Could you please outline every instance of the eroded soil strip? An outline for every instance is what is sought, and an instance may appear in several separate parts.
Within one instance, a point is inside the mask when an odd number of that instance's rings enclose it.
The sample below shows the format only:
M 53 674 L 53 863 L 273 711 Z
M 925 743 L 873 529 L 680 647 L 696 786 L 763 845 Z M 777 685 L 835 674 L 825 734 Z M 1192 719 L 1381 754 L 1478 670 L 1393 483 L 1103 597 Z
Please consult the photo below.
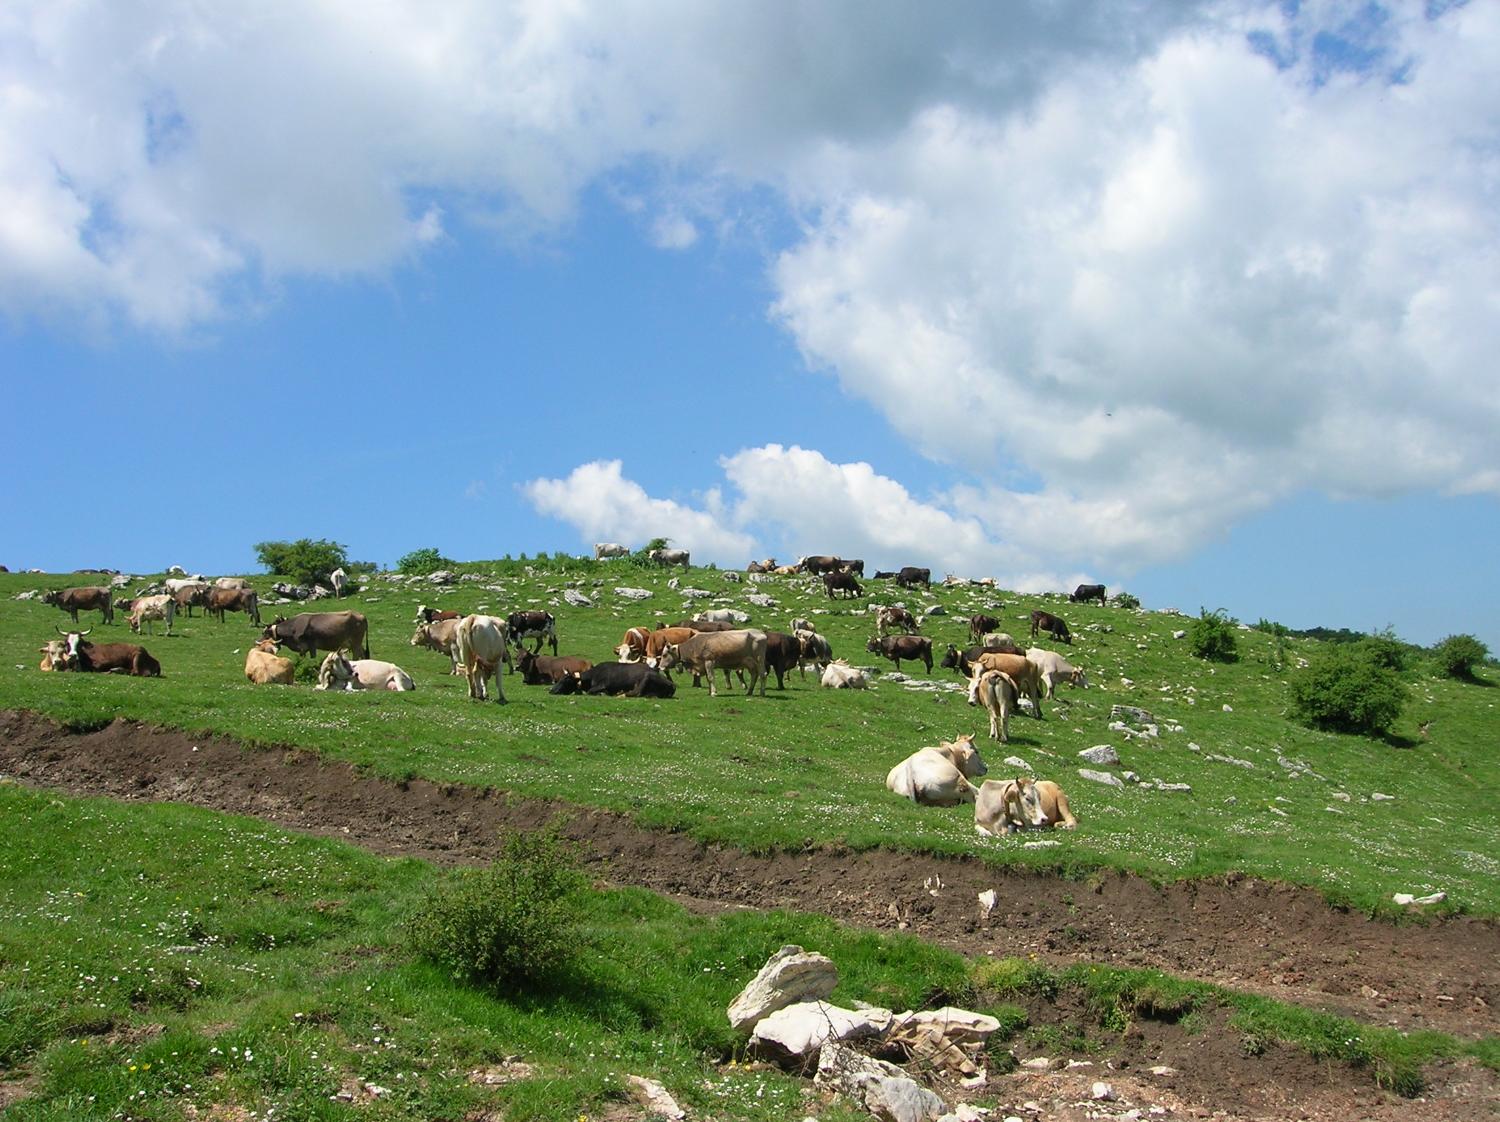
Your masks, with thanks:
M 881 851 L 854 853 L 821 847 L 803 853 L 757 856 L 634 825 L 620 814 L 423 781 L 394 784 L 299 749 L 250 750 L 224 738 L 192 736 L 121 720 L 92 733 L 72 733 L 35 714 L 0 710 L 0 776 L 81 795 L 178 802 L 258 817 L 281 826 L 342 838 L 380 854 L 418 857 L 445 864 L 482 862 L 492 856 L 498 826 L 536 826 L 563 812 L 570 816 L 566 832 L 582 842 L 602 878 L 677 896 L 702 907 L 783 907 L 825 914 L 864 927 L 904 930 L 967 954 L 1038 954 L 1048 962 L 1094 961 L 1155 968 L 1405 1029 L 1432 1028 L 1463 1036 L 1500 1033 L 1500 923 L 1462 917 L 1399 925 L 1330 908 L 1317 892 L 1240 877 L 1157 887 L 1129 874 L 1107 874 L 1087 884 L 966 860 Z M 988 920 L 980 919 L 977 894 L 994 887 L 1001 902 Z

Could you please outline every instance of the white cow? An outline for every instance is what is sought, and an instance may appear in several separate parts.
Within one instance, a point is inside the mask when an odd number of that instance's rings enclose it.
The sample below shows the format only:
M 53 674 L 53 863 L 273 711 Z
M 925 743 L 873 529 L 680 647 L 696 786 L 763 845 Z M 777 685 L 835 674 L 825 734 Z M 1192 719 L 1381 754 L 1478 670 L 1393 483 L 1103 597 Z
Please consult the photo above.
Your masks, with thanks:
M 998 836 L 1014 832 L 1027 824 L 1020 798 L 1018 783 L 1013 780 L 985 780 L 980 786 L 975 801 L 975 828 L 981 835 Z
M 496 703 L 506 704 L 499 666 L 503 663 L 507 668 L 511 667 L 508 625 L 504 619 L 486 615 L 468 615 L 460 621 L 455 635 L 458 658 L 468 682 L 469 696 L 473 699 L 483 701 L 487 699 L 486 680 L 492 676 L 495 680 Z
M 131 632 L 140 632 L 142 622 L 146 622 L 150 633 L 155 633 L 150 625 L 151 621 L 160 620 L 166 622 L 166 634 L 171 635 L 175 618 L 176 604 L 171 594 L 158 594 L 136 598 L 131 604 L 128 620 Z
M 1000 632 L 992 632 L 984 635 L 981 640 L 981 647 L 986 650 L 1013 653 L 1022 653 L 1017 643 L 1008 633 Z
M 832 660 L 824 669 L 821 679 L 821 686 L 825 688 L 842 689 L 865 689 L 868 685 L 868 680 L 863 670 L 852 666 L 844 659 Z
M 974 744 L 974 734 L 966 734 L 936 747 L 922 748 L 892 768 L 885 783 L 889 789 L 922 805 L 953 806 L 975 801 L 977 789 L 970 781 L 984 775 L 988 770 Z
M 618 543 L 608 542 L 604 543 L 595 543 L 594 548 L 594 558 L 598 560 L 602 559 L 627 556 L 629 552 L 628 547 Z
M 1025 655 L 1028 660 L 1037 666 L 1043 687 L 1043 696 L 1048 699 L 1055 697 L 1055 686 L 1060 681 L 1069 683 L 1081 688 L 1087 688 L 1086 672 L 1071 665 L 1057 652 L 1033 647 L 1026 650 Z
M 347 575 L 343 567 L 338 567 L 329 574 L 329 578 L 336 598 L 342 598 L 345 594 L 345 590 L 347 586 Z
M 349 660 L 340 651 L 328 653 L 320 667 L 316 690 L 338 689 L 348 691 L 371 690 L 412 691 L 415 687 L 410 675 L 394 664 L 380 660 L 368 659 Z
M 214 582 L 214 587 L 221 589 L 238 589 L 249 590 L 253 587 L 248 579 L 240 577 L 219 577 Z

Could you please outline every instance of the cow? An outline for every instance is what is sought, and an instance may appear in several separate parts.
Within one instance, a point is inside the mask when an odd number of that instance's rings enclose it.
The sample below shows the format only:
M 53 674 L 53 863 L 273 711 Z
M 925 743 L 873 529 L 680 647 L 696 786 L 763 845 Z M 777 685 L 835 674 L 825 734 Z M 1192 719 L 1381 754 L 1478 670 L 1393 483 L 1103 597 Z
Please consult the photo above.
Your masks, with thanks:
M 64 671 L 69 669 L 66 659 L 67 653 L 67 645 L 65 640 L 59 639 L 50 640 L 43 646 L 37 649 L 43 656 L 39 663 L 39 669 L 44 672 L 59 671 Z
M 819 683 L 823 688 L 844 689 L 865 689 L 869 683 L 863 670 L 852 666 L 845 660 L 837 659 L 825 666 Z
M 1026 650 L 1026 658 L 1038 667 L 1044 698 L 1051 699 L 1055 697 L 1055 687 L 1058 682 L 1067 682 L 1080 688 L 1088 688 L 1085 672 L 1073 666 L 1055 652 L 1033 647 Z
M 675 684 L 663 673 L 643 663 L 601 663 L 581 672 L 567 676 L 550 689 L 550 694 L 563 695 L 579 693 L 594 695 L 671 698 L 675 695 Z
M 1021 804 L 1018 784 L 1015 779 L 1007 780 L 986 780 L 980 785 L 975 801 L 975 828 L 979 834 L 996 837 L 1014 832 L 1026 824 Z
M 245 677 L 253 684 L 275 684 L 292 685 L 294 681 L 294 662 L 277 654 L 277 645 L 274 640 L 263 639 L 256 642 L 247 653 L 245 664 Z
M 248 579 L 240 577 L 219 577 L 213 583 L 214 587 L 221 589 L 236 590 L 250 590 L 252 586 Z
M 371 658 L 368 640 L 368 625 L 366 617 L 358 611 L 301 613 L 289 620 L 279 616 L 263 630 L 263 638 L 271 639 L 299 654 L 315 654 L 319 651 L 347 650 L 353 656 Z
M 645 627 L 634 627 L 627 630 L 621 643 L 615 650 L 621 662 L 635 662 L 645 660 L 659 660 L 666 645 L 683 641 L 698 633 L 697 629 L 689 625 L 676 625 L 653 630 Z
M 661 655 L 660 666 L 664 671 L 681 664 L 696 674 L 707 676 L 711 697 L 716 696 L 713 669 L 740 669 L 750 672 L 746 696 L 753 695 L 758 682 L 762 698 L 766 693 L 767 637 L 764 631 L 746 630 L 696 634 L 679 643 L 666 645 Z
M 881 571 L 877 570 L 874 574 L 872 579 L 893 579 L 897 574 L 892 571 Z
M 1044 631 L 1052 635 L 1056 639 L 1071 645 L 1072 641 L 1068 626 L 1061 618 L 1042 610 L 1032 610 L 1031 615 L 1031 636 L 1034 640 L 1040 631 Z
M 793 669 L 800 669 L 802 658 L 802 644 L 795 635 L 777 631 L 767 631 L 766 666 L 767 673 L 775 673 L 778 689 L 784 690 L 784 674 Z
M 796 617 L 791 620 L 789 628 L 792 632 L 803 631 L 811 631 L 815 632 L 817 629 L 812 621 L 802 617 Z
M 917 624 L 909 610 L 898 606 L 878 606 L 876 610 L 877 633 L 882 636 L 887 635 L 892 629 L 899 628 L 903 633 L 910 634 L 917 632 Z
M 921 805 L 954 806 L 975 801 L 977 789 L 971 781 L 985 775 L 988 769 L 974 744 L 974 734 L 965 734 L 937 746 L 921 748 L 891 769 L 885 782 L 888 789 Z
M 746 613 L 732 608 L 703 609 L 691 620 L 679 623 L 678 626 L 691 626 L 701 629 L 709 629 L 704 625 L 717 624 L 727 624 L 729 629 L 738 629 L 750 618 Z
M 410 641 L 411 646 L 425 648 L 447 654 L 451 661 L 450 675 L 462 674 L 458 659 L 456 645 L 456 632 L 459 618 L 454 617 L 435 621 L 430 623 L 419 623 Z
M 607 542 L 594 544 L 594 560 L 628 556 L 629 552 L 628 547 L 620 543 Z
M 975 642 L 982 642 L 984 635 L 998 630 L 1000 621 L 995 617 L 979 613 L 968 618 L 969 637 Z
M 814 555 L 800 558 L 794 568 L 800 572 L 805 572 L 812 576 L 839 571 L 842 565 L 842 560 L 836 556 L 824 555 Z
M 162 620 L 166 623 L 166 634 L 171 636 L 176 610 L 175 600 L 168 594 L 158 594 L 136 598 L 130 605 L 128 621 L 130 631 L 138 633 L 144 621 L 150 630 L 151 621 Z
M 968 698 L 969 705 L 979 704 L 977 689 L 979 680 L 985 671 L 996 670 L 1004 672 L 1012 679 L 1020 693 L 1030 699 L 1032 706 L 1032 715 L 1038 719 L 1043 719 L 1041 704 L 1041 684 L 1040 671 L 1036 664 L 1023 655 L 1006 652 L 984 651 L 971 662 L 971 674 Z
M 895 580 L 898 585 L 909 588 L 919 583 L 925 586 L 930 585 L 930 569 L 907 566 L 902 568 L 896 573 Z
M 58 632 L 64 636 L 65 646 L 62 667 L 54 665 L 54 669 L 68 669 L 82 672 L 121 673 L 143 677 L 161 677 L 160 663 L 141 646 L 127 643 L 96 644 L 87 642 L 84 638 L 92 629 L 79 632 Z
M 791 576 L 801 572 L 802 570 L 799 565 L 783 565 L 776 567 L 773 571 L 775 575 Z
M 1071 830 L 1076 828 L 1078 822 L 1071 811 L 1068 798 L 1059 785 L 1051 780 L 1033 780 L 1029 777 L 1021 776 L 1016 781 L 1023 817 L 1029 824 L 1038 827 L 1058 827 Z
M 1008 728 L 1009 716 L 1016 709 L 1019 693 L 1016 683 L 1008 674 L 999 670 L 988 670 L 980 673 L 975 684 L 975 694 L 989 714 L 990 728 L 989 737 L 1004 743 L 1008 742 Z
M 821 673 L 832 662 L 833 654 L 829 641 L 821 635 L 810 629 L 798 629 L 793 632 L 799 643 L 800 651 L 798 667 L 800 672 L 805 675 L 805 664 L 811 662 Z
M 453 610 L 440 610 L 428 607 L 424 605 L 419 605 L 415 622 L 422 623 L 431 623 L 444 620 L 456 620 L 461 619 L 464 613 Z
M 257 593 L 252 589 L 232 589 L 215 587 L 208 590 L 205 603 L 205 612 L 215 616 L 223 624 L 226 611 L 244 611 L 255 625 L 261 625 Z
M 777 564 L 775 558 L 769 558 L 759 561 L 752 561 L 748 564 L 746 569 L 747 573 L 758 574 L 772 573 L 777 569 Z
M 536 643 L 532 653 L 539 653 L 544 642 L 548 644 L 554 656 L 558 653 L 555 619 L 551 613 L 539 610 L 513 611 L 506 618 L 511 643 L 519 649 L 524 646 L 524 640 L 535 639 Z
M 1106 593 L 1106 586 L 1102 584 L 1079 584 L 1070 596 L 1070 602 L 1085 602 L 1097 599 L 1102 607 L 1106 605 L 1107 598 Z
M 824 572 L 822 579 L 829 598 L 834 600 L 836 591 L 844 592 L 844 598 L 856 597 L 864 595 L 862 586 L 858 582 L 851 574 L 840 571 Z
M 570 675 L 581 673 L 590 669 L 593 665 L 591 660 L 576 656 L 543 656 L 538 653 L 522 649 L 517 660 L 517 666 L 524 684 L 531 685 L 547 684 L 554 685 Z
M 83 610 L 100 610 L 104 624 L 112 623 L 114 618 L 114 607 L 110 588 L 98 586 L 84 586 L 46 592 L 41 599 L 43 603 L 58 607 L 69 613 L 74 624 L 78 624 L 78 611 Z
M 854 559 L 841 561 L 841 567 L 842 571 L 864 577 L 865 563 L 863 559 Z
M 953 669 L 962 677 L 966 679 L 972 677 L 973 662 L 986 650 L 982 645 L 975 645 L 963 650 L 958 649 L 953 643 L 947 645 L 946 651 L 939 663 L 940 667 Z
M 508 628 L 506 621 L 497 617 L 485 615 L 467 615 L 458 623 L 456 634 L 456 644 L 458 657 L 468 683 L 468 691 L 471 699 L 482 701 L 487 699 L 486 680 L 493 677 L 495 681 L 496 703 L 507 704 L 503 691 L 503 676 L 498 670 L 502 662 L 511 669 Z
M 211 587 L 207 582 L 178 582 L 179 586 L 174 590 L 170 590 L 176 610 L 183 611 L 191 618 L 193 606 L 206 607 L 208 593 Z
M 894 662 L 899 672 L 901 660 L 915 661 L 919 660 L 923 662 L 927 671 L 931 672 L 933 663 L 930 637 L 911 635 L 874 637 L 865 645 L 868 652 L 878 654 Z
M 320 665 L 316 690 L 334 689 L 343 691 L 380 690 L 407 692 L 414 690 L 415 686 L 409 674 L 394 664 L 374 659 L 349 660 L 341 652 L 336 651 L 328 654 Z
M 685 568 L 689 567 L 690 554 L 688 550 L 676 549 L 655 549 L 648 552 L 648 559 L 657 565 L 664 566 L 680 565 Z
M 172 577 L 165 579 L 162 583 L 163 589 L 169 594 L 174 595 L 183 588 L 196 586 L 209 587 L 209 582 L 201 575 L 190 577 L 185 576 L 179 577 Z
M 348 582 L 347 573 L 340 567 L 333 570 L 329 575 L 330 584 L 336 598 L 344 598 Z

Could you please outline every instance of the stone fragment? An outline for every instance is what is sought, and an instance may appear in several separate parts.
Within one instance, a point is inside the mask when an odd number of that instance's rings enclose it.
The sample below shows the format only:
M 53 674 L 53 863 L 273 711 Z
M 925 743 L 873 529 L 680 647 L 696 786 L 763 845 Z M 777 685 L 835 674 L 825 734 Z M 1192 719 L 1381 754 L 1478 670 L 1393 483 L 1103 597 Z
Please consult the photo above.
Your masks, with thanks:
M 614 591 L 616 595 L 622 598 L 630 600 L 642 600 L 653 597 L 653 593 L 649 590 L 631 587 L 616 587 Z
M 569 604 L 578 607 L 592 607 L 593 603 L 592 599 L 586 595 L 571 589 L 567 589 L 563 594 L 564 600 Z
M 895 1017 L 899 1024 L 906 1025 L 920 1024 L 937 1026 L 947 1038 L 955 1043 L 984 1043 L 990 1035 L 1000 1028 L 1000 1022 L 993 1017 L 955 1007 L 947 1006 L 932 1010 L 902 1012 Z
M 895 1065 L 869 1057 L 830 1040 L 819 1052 L 815 1083 L 846 1095 L 882 1122 L 934 1122 L 947 1113 L 947 1106 L 940 1097 L 919 1085 Z
M 795 1003 L 817 1000 L 829 996 L 838 983 L 838 972 L 834 962 L 818 952 L 807 952 L 799 945 L 788 945 L 778 949 L 728 1007 L 728 1018 L 733 1029 L 743 1032 L 752 1029 L 758 1021 L 779 1009 Z
M 627 1087 L 632 1097 L 651 1114 L 678 1122 L 686 1117 L 686 1113 L 660 1083 L 647 1078 L 635 1075 L 627 1075 Z
M 1108 1082 L 1102 1081 L 1095 1081 L 1092 1086 L 1091 1091 L 1091 1097 L 1096 1101 L 1109 1101 L 1115 1099 L 1115 1093 L 1113 1087 Z
M 1118 764 L 1120 760 L 1118 753 L 1113 747 L 1107 744 L 1100 744 L 1082 750 L 1078 753 L 1079 757 L 1091 764 L 1104 765 L 1111 765 Z
M 1077 773 L 1083 778 L 1098 783 L 1115 787 L 1124 787 L 1123 781 L 1118 777 L 1112 774 L 1085 768 L 1080 768 Z
M 790 1069 L 800 1069 L 810 1064 L 825 1042 L 852 1040 L 880 1035 L 889 1020 L 874 1013 L 845 1009 L 822 1000 L 793 1004 L 780 1009 L 757 1022 L 750 1038 L 750 1050 L 756 1055 Z

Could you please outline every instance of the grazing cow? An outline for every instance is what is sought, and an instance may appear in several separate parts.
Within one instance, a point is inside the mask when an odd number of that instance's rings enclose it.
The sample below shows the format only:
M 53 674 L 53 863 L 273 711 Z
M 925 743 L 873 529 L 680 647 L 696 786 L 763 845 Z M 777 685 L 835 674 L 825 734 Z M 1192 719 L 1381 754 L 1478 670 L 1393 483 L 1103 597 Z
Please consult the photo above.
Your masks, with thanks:
M 811 663 L 822 673 L 834 658 L 829 640 L 810 629 L 799 629 L 792 632 L 799 642 L 800 650 L 798 666 L 799 672 L 805 674 L 805 663 Z
M 839 557 L 825 555 L 816 555 L 800 558 L 795 567 L 799 571 L 805 572 L 811 575 L 817 575 L 839 571 L 843 563 Z
M 880 636 L 886 635 L 892 630 L 898 628 L 904 633 L 911 634 L 917 632 L 917 624 L 909 610 L 898 606 L 878 606 L 876 614 L 877 631 Z
M 450 676 L 462 673 L 457 655 L 456 636 L 458 617 L 418 624 L 410 642 L 411 646 L 425 648 L 447 654 L 451 660 Z
M 428 607 L 420 604 L 417 612 L 416 621 L 420 623 L 431 623 L 444 620 L 458 620 L 465 614 L 454 610 L 440 610 Z
M 470 615 L 463 618 L 457 626 L 456 639 L 458 656 L 468 682 L 469 697 L 481 701 L 487 700 L 486 680 L 493 677 L 495 681 L 496 703 L 506 704 L 499 666 L 503 662 L 507 667 L 511 667 L 508 628 L 505 620 L 485 615 Z
M 627 556 L 629 552 L 628 547 L 619 543 L 608 542 L 594 544 L 594 559 L 599 560 Z
M 982 613 L 973 615 L 968 620 L 970 638 L 976 642 L 982 642 L 984 635 L 998 630 L 1001 622 L 996 618 Z
M 87 629 L 81 632 L 59 632 L 64 638 L 63 666 L 58 666 L 54 661 L 54 669 L 67 669 L 81 672 L 122 673 L 143 677 L 161 677 L 161 665 L 141 646 L 125 643 L 93 644 L 83 639 L 93 629 Z
M 1031 636 L 1034 640 L 1040 631 L 1048 632 L 1056 639 L 1071 645 L 1072 641 L 1068 626 L 1061 618 L 1042 610 L 1032 610 L 1031 615 Z
M 215 616 L 223 624 L 226 611 L 244 611 L 255 625 L 260 625 L 261 621 L 258 609 L 258 595 L 253 589 L 239 589 L 213 588 L 208 590 L 205 603 L 205 612 Z
M 868 652 L 879 654 L 894 662 L 898 672 L 902 660 L 914 661 L 919 660 L 923 662 L 927 671 L 931 673 L 933 662 L 930 638 L 916 635 L 901 635 L 872 638 L 865 647 Z
M 978 699 L 988 712 L 990 721 L 990 737 L 1004 743 L 1008 742 L 1008 725 L 1009 717 L 1016 707 L 1019 693 L 1016 683 L 1005 671 L 989 670 L 980 674 L 975 685 L 975 692 Z
M 677 665 L 685 666 L 696 675 L 707 676 L 711 697 L 716 696 L 714 668 L 744 670 L 750 672 L 746 696 L 753 695 L 758 682 L 763 698 L 766 692 L 767 636 L 762 630 L 745 630 L 696 634 L 679 643 L 666 645 L 661 655 L 660 666 L 665 671 Z
M 601 663 L 581 672 L 567 676 L 550 690 L 551 694 L 564 695 L 577 693 L 618 696 L 672 698 L 675 693 L 675 684 L 663 673 L 643 663 Z
M 1025 776 L 1017 778 L 1016 782 L 1024 820 L 1031 825 L 1038 827 L 1059 827 L 1065 829 L 1076 829 L 1077 822 L 1071 811 L 1067 796 L 1058 784 L 1049 780 L 1035 780 Z
M 278 617 L 263 630 L 263 638 L 271 639 L 299 654 L 315 654 L 319 651 L 347 650 L 350 654 L 365 658 L 370 658 L 367 618 L 361 613 L 354 611 L 301 613 L 289 620 Z
M 930 569 L 907 566 L 900 568 L 895 577 L 896 583 L 901 586 L 909 588 L 919 583 L 925 586 L 930 585 Z
M 1055 687 L 1058 682 L 1067 682 L 1079 688 L 1088 688 L 1085 672 L 1073 666 L 1055 652 L 1033 647 L 1026 650 L 1026 658 L 1037 666 L 1043 687 L 1043 696 L 1048 699 L 1055 698 Z
M 42 602 L 69 612 L 74 625 L 78 624 L 78 611 L 83 610 L 100 610 L 104 624 L 113 623 L 114 607 L 110 587 L 87 586 L 50 591 L 43 595 Z
M 1102 607 L 1106 605 L 1106 586 L 1102 584 L 1079 584 L 1070 596 L 1071 602 L 1085 602 L 1097 599 Z
M 1021 804 L 1018 783 L 1013 780 L 985 780 L 980 786 L 975 801 L 975 828 L 980 834 L 997 837 L 1015 832 L 1026 824 Z
M 971 661 L 971 676 L 968 694 L 969 705 L 978 705 L 977 684 L 985 671 L 998 670 L 1007 674 L 1016 685 L 1020 693 L 1031 700 L 1033 717 L 1042 720 L 1040 671 L 1036 664 L 1022 655 L 1005 652 L 985 651 Z
M 861 577 L 865 576 L 865 563 L 863 559 L 853 559 L 840 562 L 842 571 L 855 574 Z
M 822 574 L 823 582 L 829 598 L 834 600 L 836 591 L 842 592 L 845 598 L 863 596 L 863 589 L 853 575 L 840 571 L 833 571 Z
M 339 651 L 328 653 L 320 667 L 316 689 L 321 690 L 335 689 L 344 691 L 381 690 L 400 692 L 411 692 L 415 687 L 410 675 L 394 664 L 374 659 L 349 660 Z
M 171 592 L 176 610 L 185 611 L 190 618 L 194 606 L 206 607 L 208 593 L 212 587 L 206 582 L 180 582 L 180 586 L 175 590 Z
M 852 666 L 845 660 L 839 659 L 831 662 L 824 667 L 820 683 L 823 688 L 844 689 L 865 689 L 869 683 L 863 670 Z
M 775 673 L 778 689 L 784 689 L 784 676 L 787 671 L 800 668 L 802 657 L 802 644 L 796 636 L 778 631 L 767 631 L 766 665 L 767 673 Z
M 539 610 L 513 611 L 506 618 L 511 643 L 521 649 L 526 639 L 535 639 L 536 643 L 532 653 L 539 653 L 544 642 L 548 644 L 554 656 L 558 653 L 555 618 L 548 612 Z
M 340 567 L 333 570 L 329 575 L 329 580 L 336 598 L 344 597 L 348 582 L 347 573 Z
M 750 573 L 772 573 L 777 569 L 777 564 L 775 558 L 769 558 L 759 561 L 751 561 L 747 566 L 746 572 Z
M 274 640 L 263 639 L 256 642 L 247 653 L 245 665 L 245 676 L 252 684 L 275 684 L 292 685 L 294 681 L 294 662 L 277 654 L 277 645 Z
M 974 734 L 965 734 L 937 746 L 921 748 L 891 769 L 885 784 L 892 792 L 910 799 L 921 805 L 954 806 L 974 801 L 977 791 L 971 781 L 986 774 L 987 768 L 974 744 Z
M 538 653 L 522 649 L 517 660 L 517 666 L 524 684 L 531 685 L 545 684 L 554 685 L 569 676 L 587 671 L 594 665 L 591 660 L 576 656 L 543 656 Z
M 655 549 L 648 552 L 648 559 L 657 565 L 664 566 L 680 565 L 685 568 L 689 567 L 690 554 L 688 550 L 676 549 Z
M 128 624 L 132 632 L 139 633 L 142 622 L 145 622 L 152 634 L 151 623 L 155 620 L 163 620 L 166 625 L 166 634 L 171 635 L 176 611 L 176 603 L 172 596 L 164 593 L 136 598 L 129 606 Z
M 215 588 L 234 590 L 248 590 L 253 587 L 248 579 L 240 577 L 219 577 L 213 583 Z

